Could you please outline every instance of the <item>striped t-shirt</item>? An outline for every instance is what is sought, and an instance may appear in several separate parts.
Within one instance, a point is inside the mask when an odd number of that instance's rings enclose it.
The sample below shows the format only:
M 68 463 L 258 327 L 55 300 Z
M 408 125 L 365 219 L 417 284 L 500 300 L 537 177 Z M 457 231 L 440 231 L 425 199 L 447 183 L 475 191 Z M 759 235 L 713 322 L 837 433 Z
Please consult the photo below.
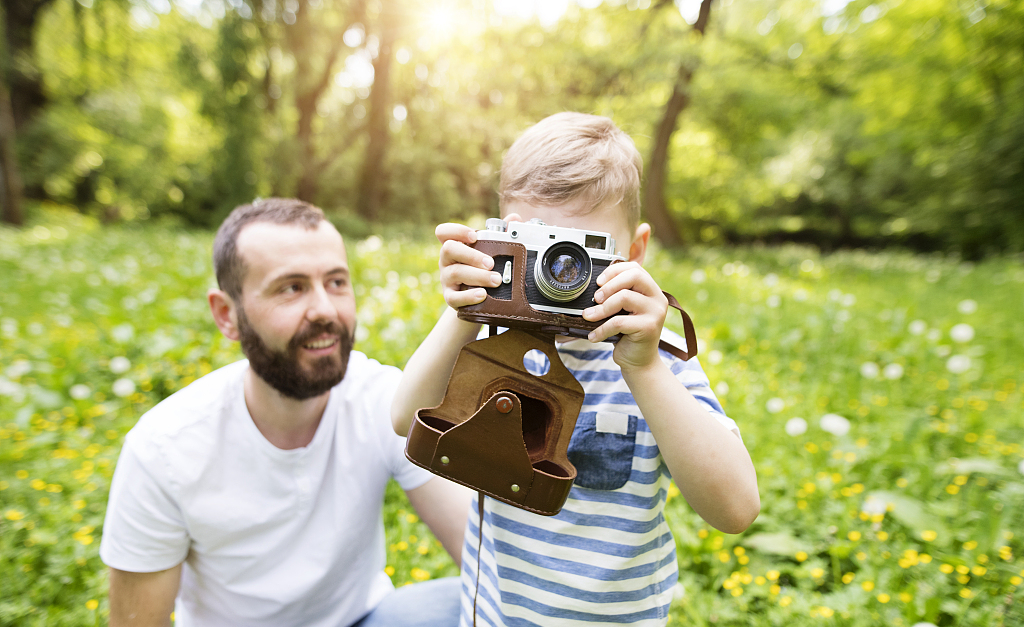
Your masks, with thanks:
M 476 497 L 471 506 L 462 555 L 462 596 L 461 627 L 472 626 L 476 596 L 476 625 L 520 627 L 538 625 L 631 625 L 649 627 L 665 625 L 678 576 L 674 540 L 663 514 L 671 478 L 656 443 L 612 357 L 613 344 L 575 340 L 558 345 L 559 357 L 584 388 L 585 399 L 569 445 L 569 458 L 579 473 L 563 509 L 553 517 L 538 515 L 485 497 L 482 545 Z M 696 358 L 684 362 L 664 351 L 659 352 L 679 380 L 720 422 L 738 434 L 736 424 L 722 411 Z M 685 347 L 683 339 L 666 329 L 662 338 L 677 346 Z M 477 593 L 477 565 L 482 570 Z

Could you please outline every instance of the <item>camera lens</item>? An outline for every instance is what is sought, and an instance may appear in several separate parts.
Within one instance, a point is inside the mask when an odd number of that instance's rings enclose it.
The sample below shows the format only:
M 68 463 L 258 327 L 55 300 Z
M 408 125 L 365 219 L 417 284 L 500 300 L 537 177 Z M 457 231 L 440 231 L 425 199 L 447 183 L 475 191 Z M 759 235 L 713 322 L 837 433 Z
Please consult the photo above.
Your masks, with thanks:
M 561 302 L 571 301 L 578 297 L 588 286 L 592 268 L 592 264 L 589 254 L 578 244 L 571 242 L 559 242 L 549 247 L 537 260 L 534 271 L 535 284 L 541 293 L 550 300 Z

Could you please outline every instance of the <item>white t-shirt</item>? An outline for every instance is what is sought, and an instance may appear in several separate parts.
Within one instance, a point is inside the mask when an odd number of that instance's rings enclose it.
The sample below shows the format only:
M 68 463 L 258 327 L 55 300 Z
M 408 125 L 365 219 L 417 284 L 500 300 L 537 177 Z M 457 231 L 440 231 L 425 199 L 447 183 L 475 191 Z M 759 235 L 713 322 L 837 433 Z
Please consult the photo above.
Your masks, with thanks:
M 253 423 L 244 401 L 243 380 L 249 362 L 240 361 L 213 372 L 166 399 L 144 415 L 127 436 L 113 478 L 100 550 L 101 559 L 110 567 L 131 572 L 155 572 L 185 562 L 176 607 L 178 627 L 345 626 L 357 620 L 377 605 L 393 587 L 386 574 L 382 506 L 386 483 L 393 476 L 406 491 L 421 486 L 433 476 L 404 459 L 404 439 L 394 434 L 389 420 L 391 401 L 402 372 L 352 351 L 345 379 L 333 389 L 321 421 L 309 446 L 292 450 L 280 450 L 267 441 Z

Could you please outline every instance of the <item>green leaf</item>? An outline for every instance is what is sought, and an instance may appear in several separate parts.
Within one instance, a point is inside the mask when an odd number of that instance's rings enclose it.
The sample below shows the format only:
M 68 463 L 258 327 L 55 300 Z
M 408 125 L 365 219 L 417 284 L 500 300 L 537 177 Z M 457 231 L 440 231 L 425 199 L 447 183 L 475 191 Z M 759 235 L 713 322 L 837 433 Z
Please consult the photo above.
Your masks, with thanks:
M 868 494 L 867 499 L 878 499 L 886 503 L 890 515 L 906 527 L 918 538 L 924 540 L 921 533 L 927 530 L 936 532 L 938 538 L 949 538 L 945 526 L 935 514 L 929 511 L 923 503 L 919 501 L 900 494 L 887 491 L 876 491 Z
M 786 532 L 776 532 L 772 533 L 759 533 L 743 538 L 743 544 L 758 551 L 776 555 L 792 556 L 801 551 L 809 553 L 813 552 L 813 546 L 809 543 L 801 540 Z

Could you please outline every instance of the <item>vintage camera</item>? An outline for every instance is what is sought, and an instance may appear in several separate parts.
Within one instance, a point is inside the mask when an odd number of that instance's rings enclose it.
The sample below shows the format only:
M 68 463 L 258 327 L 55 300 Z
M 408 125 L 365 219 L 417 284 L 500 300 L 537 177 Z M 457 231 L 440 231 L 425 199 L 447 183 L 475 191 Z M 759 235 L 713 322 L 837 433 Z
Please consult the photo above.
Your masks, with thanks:
M 514 281 L 522 281 L 527 303 L 533 310 L 581 317 L 583 310 L 596 304 L 593 297 L 598 288 L 596 278 L 611 264 L 625 259 L 615 253 L 615 241 L 608 233 L 553 226 L 536 219 L 525 222 L 508 223 L 500 219 L 487 219 L 485 230 L 478 231 L 478 241 L 520 243 L 526 248 L 526 262 L 522 277 L 515 276 L 513 255 L 494 255 L 494 269 L 503 275 L 503 283 L 495 288 L 487 288 L 489 296 L 501 300 L 511 300 Z

